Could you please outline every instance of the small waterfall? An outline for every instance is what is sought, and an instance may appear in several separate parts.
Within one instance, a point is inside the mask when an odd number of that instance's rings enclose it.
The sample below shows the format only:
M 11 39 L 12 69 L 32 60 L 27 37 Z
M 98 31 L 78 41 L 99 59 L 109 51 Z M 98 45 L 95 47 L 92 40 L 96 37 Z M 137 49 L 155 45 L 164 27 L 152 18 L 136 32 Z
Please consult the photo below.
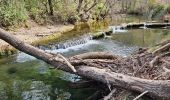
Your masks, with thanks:
M 57 49 L 64 49 L 75 46 L 87 43 L 89 40 L 92 40 L 92 37 L 91 36 L 87 36 L 85 37 L 84 37 L 77 39 L 70 40 L 63 43 L 57 44 L 53 46 L 53 50 L 54 48 Z
M 143 29 L 147 29 L 147 26 L 145 25 L 147 25 L 145 21 L 144 24 Z
M 112 33 L 121 32 L 126 32 L 128 31 L 124 29 L 126 28 L 122 26 L 110 26 L 109 29 L 112 30 Z
M 113 26 L 112 28 L 112 32 L 115 33 L 116 33 L 116 26 Z
M 117 26 L 116 29 L 117 32 L 119 32 L 124 29 L 120 26 Z
M 145 22 L 142 24 L 144 25 L 138 28 L 145 29 L 147 29 L 147 25 L 150 25 Z

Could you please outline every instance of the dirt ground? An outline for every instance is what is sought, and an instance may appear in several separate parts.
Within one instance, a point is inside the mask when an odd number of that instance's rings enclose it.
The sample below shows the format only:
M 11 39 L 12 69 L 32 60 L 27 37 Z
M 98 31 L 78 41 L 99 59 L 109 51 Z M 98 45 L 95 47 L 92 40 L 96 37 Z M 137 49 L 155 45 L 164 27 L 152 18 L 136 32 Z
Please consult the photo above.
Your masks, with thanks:
M 20 28 L 14 31 L 8 31 L 12 34 L 19 39 L 27 43 L 31 43 L 35 41 L 39 40 L 44 37 L 47 36 L 51 35 L 55 33 L 60 33 L 68 31 L 73 29 L 75 27 L 72 25 L 52 25 L 40 26 L 35 24 L 33 25 L 29 28 Z M 9 44 L 2 40 L 0 40 L 0 50 L 2 51 L 8 48 L 12 48 Z

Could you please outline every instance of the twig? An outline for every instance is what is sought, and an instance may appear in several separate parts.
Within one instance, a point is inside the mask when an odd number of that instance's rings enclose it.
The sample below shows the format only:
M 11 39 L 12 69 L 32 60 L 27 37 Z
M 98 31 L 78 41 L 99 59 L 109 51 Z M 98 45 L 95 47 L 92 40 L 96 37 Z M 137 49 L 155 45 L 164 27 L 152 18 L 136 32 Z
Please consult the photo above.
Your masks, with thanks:
M 154 80 L 160 78 L 162 76 L 164 76 L 168 74 L 169 72 L 170 74 L 170 69 L 169 69 L 165 67 L 163 67 L 163 69 L 165 72 L 158 76 L 154 78 Z
M 147 93 L 149 92 L 147 91 L 145 91 L 139 95 L 135 98 L 132 100 L 137 100 Z
M 170 65 L 170 62 L 166 60 L 160 60 L 163 62 L 169 65 Z
M 166 40 L 160 43 L 156 44 L 156 46 L 162 45 L 160 46 L 162 46 L 168 43 L 170 43 L 170 39 L 169 39 L 167 40 Z
M 115 71 L 112 67 L 108 65 L 108 68 L 112 71 L 114 72 Z
M 50 54 L 54 55 L 54 58 L 51 58 L 57 61 L 59 61 L 58 57 L 59 59 L 60 57 L 63 61 L 64 59 L 64 61 L 73 72 L 76 72 L 76 68 L 75 70 L 74 65 L 73 67 L 70 63 L 65 57 L 58 53 L 56 54 L 49 52 Z
M 161 56 L 157 56 L 153 58 L 153 59 L 150 63 L 150 67 L 153 68 L 155 64 L 156 63 L 157 63 L 160 57 Z
M 61 54 L 57 54 L 58 56 L 59 57 L 63 59 L 67 65 L 71 68 L 73 72 L 76 72 L 76 68 L 75 70 L 74 66 L 72 66 L 68 60 L 63 56 Z M 56 57 L 55 59 L 57 59 Z
M 111 89 L 111 85 L 108 80 L 106 76 L 105 79 L 108 87 L 111 92 L 112 90 Z
M 145 66 L 149 63 L 144 63 L 142 66 L 135 71 L 134 71 L 133 75 L 136 76 Z
M 115 92 L 116 92 L 116 89 L 113 89 L 108 95 L 103 98 L 103 100 L 110 100 Z M 112 98 L 112 100 L 113 100 L 113 99 Z
M 170 48 L 170 43 L 168 43 L 164 45 L 154 51 L 153 50 L 153 55 L 155 55 L 164 51 Z

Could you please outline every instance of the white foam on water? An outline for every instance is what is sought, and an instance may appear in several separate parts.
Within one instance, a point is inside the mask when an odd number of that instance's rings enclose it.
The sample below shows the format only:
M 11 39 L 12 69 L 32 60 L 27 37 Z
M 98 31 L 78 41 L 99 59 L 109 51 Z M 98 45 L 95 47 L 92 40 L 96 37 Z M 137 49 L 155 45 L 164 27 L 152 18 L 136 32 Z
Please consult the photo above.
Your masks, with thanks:
M 66 53 L 70 51 L 77 51 L 83 48 L 84 47 L 85 47 L 92 44 L 98 44 L 98 41 L 92 40 L 88 40 L 86 43 L 73 46 L 69 47 L 65 49 L 53 49 L 55 48 L 51 49 L 45 50 L 46 52 L 57 53 Z M 29 61 L 37 59 L 36 58 L 25 53 L 21 52 L 17 55 L 16 60 L 16 62 L 24 62 Z
M 19 55 L 16 56 L 16 62 L 24 62 L 29 61 L 37 59 L 36 58 L 25 53 L 21 52 L 17 54 Z
M 77 51 L 81 49 L 83 49 L 81 48 L 92 44 L 98 44 L 98 41 L 93 40 L 89 40 L 87 43 L 73 46 L 69 47 L 65 49 L 57 49 L 49 50 L 45 50 L 46 52 L 57 53 L 63 53 L 71 51 Z
M 111 29 L 113 33 L 123 33 L 129 31 L 121 28 L 123 27 L 121 26 L 109 26 L 109 29 Z
M 146 22 L 142 23 L 145 25 L 141 27 L 138 28 L 145 29 L 149 29 L 146 27 L 147 23 Z

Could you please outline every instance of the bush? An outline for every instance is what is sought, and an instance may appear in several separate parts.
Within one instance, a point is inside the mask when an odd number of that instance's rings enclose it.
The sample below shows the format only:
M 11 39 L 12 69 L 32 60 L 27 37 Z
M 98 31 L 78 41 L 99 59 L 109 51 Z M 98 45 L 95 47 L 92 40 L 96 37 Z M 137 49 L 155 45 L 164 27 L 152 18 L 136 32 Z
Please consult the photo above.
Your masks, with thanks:
M 155 5 L 153 9 L 154 9 L 152 14 L 152 18 L 154 18 L 158 16 L 163 16 L 164 15 L 166 11 L 165 12 L 165 7 L 162 5 Z
M 38 23 L 39 24 L 45 24 L 49 22 L 52 23 L 61 22 L 63 23 L 68 22 L 74 24 L 75 22 L 76 21 L 80 19 L 80 13 L 83 12 L 93 5 L 93 0 L 84 0 L 84 2 L 82 6 L 79 15 L 78 12 L 77 13 L 76 8 L 77 10 L 78 0 L 52 0 L 52 4 L 48 2 L 50 1 L 48 0 L 0 0 L 0 27 L 16 26 L 21 25 L 25 25 L 25 22 L 30 19 L 31 19 Z M 95 7 L 89 11 L 87 15 L 95 15 L 95 13 L 97 18 L 100 13 L 108 13 L 107 10 L 109 8 L 105 7 L 103 9 L 104 4 L 104 0 L 100 0 L 100 3 L 97 4 L 96 7 Z M 53 14 L 50 14 L 50 12 L 53 12 Z M 50 9 L 53 8 L 53 10 Z M 99 11 L 103 10 L 102 11 L 102 12 Z
M 48 10 L 47 5 L 48 5 L 46 0 L 25 0 L 25 4 L 26 4 L 25 8 L 27 9 L 29 17 L 33 20 L 39 24 L 44 24 L 47 18 L 48 12 Z
M 0 23 L 0 25 L 4 27 L 7 27 L 13 25 L 20 24 L 26 21 L 28 17 L 26 9 L 25 10 L 25 5 L 24 0 L 2 0 L 4 1 L 0 2 L 0 20 L 1 18 Z
M 169 13 L 170 15 L 170 6 L 169 4 L 166 8 L 167 13 Z
M 137 9 L 130 9 L 126 12 L 129 14 L 134 15 L 142 15 L 141 9 L 139 8 L 135 8 Z

